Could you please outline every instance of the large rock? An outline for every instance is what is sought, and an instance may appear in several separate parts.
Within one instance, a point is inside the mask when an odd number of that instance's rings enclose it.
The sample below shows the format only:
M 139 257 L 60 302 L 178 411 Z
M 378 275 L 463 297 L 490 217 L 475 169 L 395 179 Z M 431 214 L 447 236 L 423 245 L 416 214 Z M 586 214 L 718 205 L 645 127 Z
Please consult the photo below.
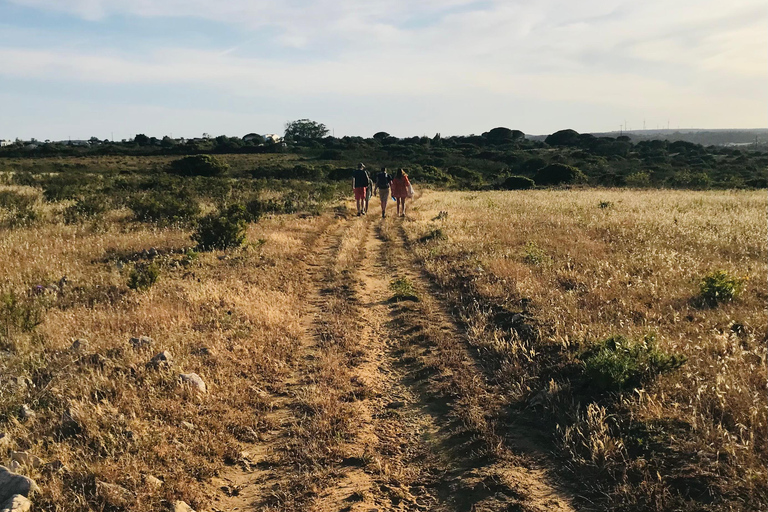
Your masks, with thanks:
M 172 364 L 172 355 L 167 351 L 162 351 L 156 355 L 149 361 L 148 366 L 155 368 L 169 368 Z
M 175 501 L 173 504 L 172 512 L 195 512 L 193 508 L 183 501 Z
M 4 466 L 0 466 L 0 503 L 4 503 L 8 501 L 15 495 L 21 495 L 25 497 L 29 496 L 30 492 L 36 492 L 40 490 L 33 480 L 25 476 L 17 474 L 12 472 Z
M 181 374 L 179 377 L 182 384 L 186 387 L 197 393 L 201 393 L 202 394 L 207 393 L 207 387 L 205 383 L 199 375 L 195 373 L 190 373 L 188 374 Z
M 0 512 L 28 512 L 31 507 L 31 501 L 23 495 L 16 494 L 4 503 L 0 505 Z

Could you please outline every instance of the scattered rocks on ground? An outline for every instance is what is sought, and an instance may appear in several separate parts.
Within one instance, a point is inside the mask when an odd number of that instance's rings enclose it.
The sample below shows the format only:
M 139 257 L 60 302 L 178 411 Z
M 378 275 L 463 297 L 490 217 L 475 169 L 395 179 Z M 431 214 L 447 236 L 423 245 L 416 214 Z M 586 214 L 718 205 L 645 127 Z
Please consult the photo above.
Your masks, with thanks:
M 172 508 L 172 512 L 196 512 L 188 504 L 183 501 L 175 501 Z
M 195 373 L 191 373 L 187 374 L 181 374 L 179 377 L 183 385 L 198 393 L 207 393 L 207 388 L 205 383 L 199 375 Z
M 32 454 L 26 452 L 20 451 L 11 451 L 11 460 L 17 462 L 22 465 L 27 467 L 36 468 L 42 465 L 43 461 L 38 457 Z
M 170 368 L 172 365 L 172 357 L 169 351 L 162 351 L 153 357 L 148 364 L 150 366 L 154 368 Z
M 84 339 L 75 339 L 70 346 L 69 349 L 70 352 L 81 352 L 87 350 L 88 346 L 88 341 Z
M 21 495 L 25 497 L 29 496 L 30 492 L 36 492 L 40 490 L 33 480 L 25 476 L 14 473 L 4 466 L 0 466 L 0 503 L 4 503 L 11 499 L 14 495 Z
M 28 421 L 32 420 L 36 417 L 36 413 L 26 404 L 21 406 L 19 416 L 22 421 Z
M 153 342 L 152 338 L 147 336 L 141 336 L 137 337 L 132 337 L 129 341 L 134 349 L 140 349 L 147 348 L 151 346 Z
M 14 495 L 4 503 L 0 504 L 0 512 L 28 512 L 31 507 L 31 501 L 23 495 L 18 494 Z
M 133 494 L 127 489 L 117 484 L 113 484 L 104 482 L 96 481 L 97 495 L 105 501 L 105 502 L 115 507 L 125 507 L 131 503 L 133 499 Z

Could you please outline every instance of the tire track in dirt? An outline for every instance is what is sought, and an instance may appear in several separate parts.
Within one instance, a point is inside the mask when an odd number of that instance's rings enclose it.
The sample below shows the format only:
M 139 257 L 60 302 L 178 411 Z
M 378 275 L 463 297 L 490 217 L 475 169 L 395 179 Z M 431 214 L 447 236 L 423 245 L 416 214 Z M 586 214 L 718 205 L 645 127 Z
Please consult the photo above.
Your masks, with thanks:
M 297 349 L 296 365 L 281 392 L 275 393 L 269 418 L 273 428 L 263 433 L 262 442 L 244 447 L 248 453 L 216 482 L 231 494 L 219 496 L 214 510 L 300 510 L 357 512 L 423 510 L 459 512 L 482 511 L 571 511 L 567 492 L 551 484 L 547 472 L 528 458 L 515 455 L 494 427 L 504 403 L 473 362 L 460 331 L 441 302 L 434 295 L 397 233 L 401 219 L 360 218 L 330 226 L 318 239 L 313 256 L 306 262 L 308 289 L 304 314 L 306 335 Z M 391 280 L 403 277 L 412 283 L 419 301 L 392 301 Z
M 262 390 L 266 400 L 270 404 L 265 423 L 272 428 L 258 433 L 259 442 L 245 444 L 240 458 L 234 466 L 230 466 L 218 477 L 211 482 L 221 491 L 214 495 L 212 511 L 249 510 L 264 510 L 267 504 L 273 505 L 281 499 L 281 489 L 286 487 L 292 470 L 283 452 L 292 428 L 296 421 L 296 398 L 304 384 L 303 379 L 308 372 L 307 365 L 313 360 L 315 324 L 322 308 L 323 284 L 326 278 L 327 269 L 332 267 L 341 245 L 343 235 L 348 226 L 337 218 L 327 222 L 305 245 L 314 249 L 308 255 L 304 264 L 307 277 L 307 291 L 305 295 L 304 330 L 306 334 L 296 348 L 295 366 L 290 375 L 278 389 Z

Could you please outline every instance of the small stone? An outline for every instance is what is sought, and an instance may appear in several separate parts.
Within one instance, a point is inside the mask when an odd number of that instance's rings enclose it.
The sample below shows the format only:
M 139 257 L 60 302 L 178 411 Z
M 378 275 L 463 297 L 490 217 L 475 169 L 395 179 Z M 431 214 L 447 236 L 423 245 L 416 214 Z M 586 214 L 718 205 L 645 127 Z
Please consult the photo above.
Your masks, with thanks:
M 5 503 L 15 495 L 29 496 L 30 492 L 36 492 L 40 490 L 33 480 L 25 476 L 14 473 L 4 466 L 0 466 L 0 503 Z
M 43 461 L 38 457 L 32 454 L 25 452 L 11 451 L 11 460 L 17 462 L 22 465 L 27 467 L 36 468 L 42 465 Z
M 207 388 L 205 383 L 199 375 L 195 373 L 190 373 L 188 374 L 181 374 L 179 377 L 182 383 L 183 384 L 198 393 L 207 393 Z
M 196 512 L 188 504 L 183 501 L 174 501 L 172 511 L 175 512 Z
M 31 507 L 31 501 L 27 498 L 20 494 L 16 494 L 0 506 L 0 512 L 28 512 Z
M 8 467 L 10 471 L 18 473 L 22 469 L 22 465 L 20 464 L 16 461 L 11 461 Z
M 70 352 L 82 352 L 88 348 L 88 341 L 84 339 L 75 339 L 70 346 L 69 349 Z
M 23 421 L 27 421 L 32 420 L 36 417 L 36 413 L 26 404 L 25 404 L 21 406 L 20 411 L 20 417 Z
M 11 444 L 11 438 L 9 434 L 0 432 L 0 449 L 9 447 Z
M 169 368 L 172 364 L 172 357 L 169 351 L 162 351 L 153 357 L 148 364 L 150 366 L 156 368 Z
M 191 423 L 186 421 L 182 421 L 181 424 L 184 427 L 190 430 L 194 430 L 196 429 L 195 425 Z
M 164 484 L 164 482 L 158 478 L 155 477 L 151 475 L 144 475 L 144 480 L 147 485 L 151 487 L 156 489 L 162 487 Z
M 153 342 L 152 338 L 147 336 L 141 336 L 137 337 L 131 337 L 129 341 L 134 349 L 140 349 L 147 348 L 151 346 Z
M 133 501 L 133 494 L 127 489 L 119 485 L 96 481 L 97 495 L 107 503 L 115 507 L 126 507 Z

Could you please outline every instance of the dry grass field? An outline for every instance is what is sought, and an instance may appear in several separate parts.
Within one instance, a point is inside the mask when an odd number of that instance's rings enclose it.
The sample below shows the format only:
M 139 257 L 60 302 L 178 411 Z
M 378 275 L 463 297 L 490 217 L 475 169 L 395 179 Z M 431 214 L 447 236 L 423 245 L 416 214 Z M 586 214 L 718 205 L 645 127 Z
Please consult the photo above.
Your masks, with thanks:
M 38 482 L 32 510 L 71 511 L 173 510 L 179 500 L 199 511 L 250 510 L 434 510 L 438 511 L 701 510 L 760 510 L 766 501 L 766 199 L 764 193 L 637 191 L 423 192 L 404 218 L 353 217 L 344 203 L 317 215 L 271 214 L 248 226 L 246 245 L 224 251 L 196 251 L 189 228 L 136 222 L 127 209 L 110 210 L 100 219 L 66 223 L 62 213 L 71 202 L 44 202 L 39 189 L 5 185 L 0 190 L 26 195 L 35 216 L 23 222 L 0 206 L 0 464 L 8 466 L 20 451 L 35 457 L 15 469 Z M 717 269 L 735 277 L 733 301 L 701 298 L 700 280 Z M 158 281 L 144 290 L 129 288 L 132 272 L 150 266 L 158 271 Z M 195 373 L 206 383 L 204 392 L 181 376 Z M 171 360 L 151 362 L 165 350 Z
M 550 413 L 558 441 L 577 473 L 592 469 L 596 475 L 610 474 L 616 485 L 601 488 L 616 505 L 664 510 L 723 506 L 754 511 L 766 504 L 766 259 L 766 197 L 764 192 L 705 192 L 586 190 L 512 193 L 427 193 L 417 204 L 414 222 L 404 223 L 406 233 L 431 276 L 447 290 L 464 318 L 471 342 L 492 365 L 493 377 L 503 384 L 513 405 Z M 641 342 L 651 335 L 660 351 L 685 356 L 683 366 L 613 394 L 595 391 L 577 375 L 591 346 L 613 336 L 624 336 L 628 344 Z M 739 298 L 717 304 L 705 303 L 700 296 L 701 279 L 719 269 L 744 282 Z

